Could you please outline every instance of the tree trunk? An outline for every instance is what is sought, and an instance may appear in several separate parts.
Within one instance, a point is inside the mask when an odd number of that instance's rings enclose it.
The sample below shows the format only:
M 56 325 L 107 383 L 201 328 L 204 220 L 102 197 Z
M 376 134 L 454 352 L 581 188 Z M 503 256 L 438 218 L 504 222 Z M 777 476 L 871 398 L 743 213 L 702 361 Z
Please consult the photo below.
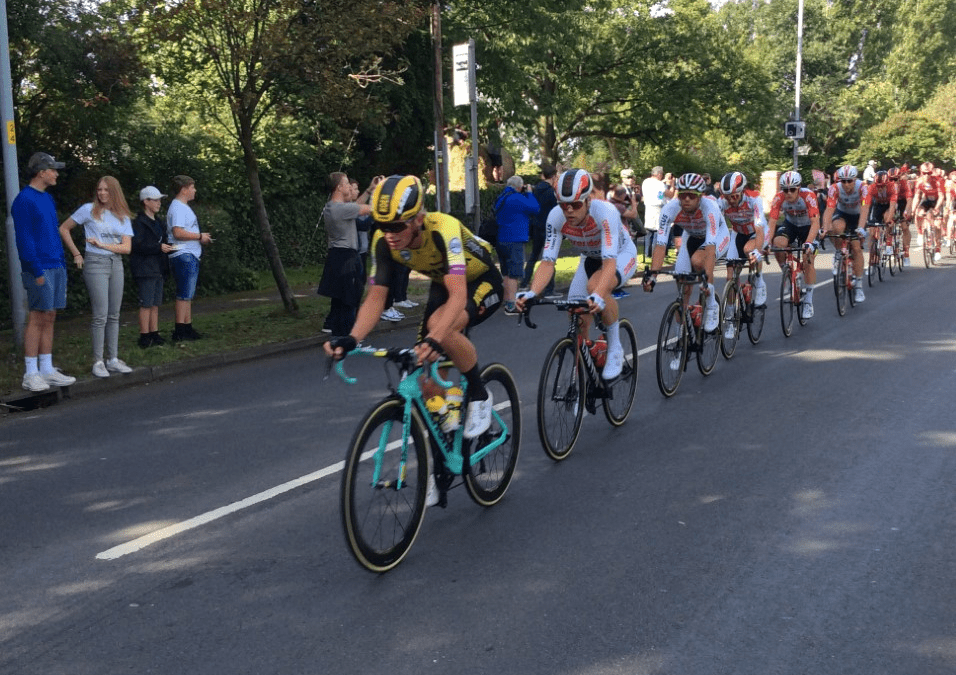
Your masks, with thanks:
M 291 288 L 285 275 L 283 265 L 272 233 L 271 226 L 265 205 L 259 177 L 257 158 L 252 145 L 251 128 L 244 128 L 240 133 L 245 167 L 252 196 L 253 205 L 263 247 L 284 306 L 288 313 L 298 313 L 298 307 Z

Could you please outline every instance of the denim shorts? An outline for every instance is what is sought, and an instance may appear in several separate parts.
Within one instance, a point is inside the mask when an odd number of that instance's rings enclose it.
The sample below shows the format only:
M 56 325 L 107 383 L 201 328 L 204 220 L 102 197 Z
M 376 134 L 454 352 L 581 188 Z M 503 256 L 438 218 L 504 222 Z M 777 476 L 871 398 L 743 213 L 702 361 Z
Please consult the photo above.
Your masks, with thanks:
M 48 311 L 64 309 L 66 305 L 67 272 L 64 267 L 43 270 L 44 276 L 44 285 L 37 285 L 36 280 L 30 272 L 21 271 L 21 279 L 27 294 L 28 306 L 30 311 Z
M 176 257 L 170 258 L 170 263 L 173 274 L 176 281 L 177 290 L 176 297 L 179 300 L 190 300 L 194 297 L 195 293 L 199 270 L 199 259 L 189 253 L 184 253 Z
M 157 307 L 162 304 L 163 300 L 164 278 L 161 276 L 153 277 L 142 277 L 134 279 L 137 285 L 140 307 L 144 308 Z
M 502 276 L 520 279 L 524 277 L 524 250 L 525 244 L 521 242 L 499 242 L 495 248 L 498 254 L 499 260 L 501 266 Z

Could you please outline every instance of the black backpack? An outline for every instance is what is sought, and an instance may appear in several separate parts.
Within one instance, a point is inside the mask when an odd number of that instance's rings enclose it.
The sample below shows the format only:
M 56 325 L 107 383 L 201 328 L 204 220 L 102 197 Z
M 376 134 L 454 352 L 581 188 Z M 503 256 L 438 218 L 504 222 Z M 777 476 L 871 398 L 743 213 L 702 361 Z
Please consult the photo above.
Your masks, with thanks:
M 497 244 L 499 226 L 497 219 L 497 214 L 506 194 L 502 194 L 496 201 L 492 214 L 483 219 L 479 225 L 478 236 L 494 246 Z

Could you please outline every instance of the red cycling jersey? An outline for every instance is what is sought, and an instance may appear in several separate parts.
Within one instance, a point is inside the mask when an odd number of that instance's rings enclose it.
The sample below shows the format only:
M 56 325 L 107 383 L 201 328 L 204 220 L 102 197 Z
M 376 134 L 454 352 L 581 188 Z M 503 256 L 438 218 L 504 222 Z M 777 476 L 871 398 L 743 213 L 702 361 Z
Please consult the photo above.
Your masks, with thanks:
M 801 188 L 795 201 L 791 203 L 786 200 L 786 193 L 778 192 L 772 200 L 768 219 L 774 229 L 782 211 L 789 222 L 798 227 L 806 227 L 811 225 L 811 218 L 820 215 L 816 195 L 812 190 Z
M 917 197 L 919 201 L 928 200 L 933 201 L 939 199 L 940 193 L 940 187 L 935 176 L 925 176 L 921 175 L 917 180 L 914 189 L 914 193 Z
M 864 204 L 888 204 L 898 200 L 898 189 L 896 183 L 890 182 L 884 185 L 878 185 L 874 184 L 870 185 L 863 199 Z

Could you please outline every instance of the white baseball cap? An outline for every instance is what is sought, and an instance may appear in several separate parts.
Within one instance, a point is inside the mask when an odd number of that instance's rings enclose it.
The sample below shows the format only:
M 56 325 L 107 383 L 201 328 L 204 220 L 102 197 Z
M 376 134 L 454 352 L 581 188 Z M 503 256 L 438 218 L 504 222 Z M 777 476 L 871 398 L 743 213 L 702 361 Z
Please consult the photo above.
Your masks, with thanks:
M 156 187 L 152 186 L 148 186 L 143 188 L 140 192 L 140 201 L 148 199 L 160 199 L 166 197 L 167 195 L 161 193 Z

